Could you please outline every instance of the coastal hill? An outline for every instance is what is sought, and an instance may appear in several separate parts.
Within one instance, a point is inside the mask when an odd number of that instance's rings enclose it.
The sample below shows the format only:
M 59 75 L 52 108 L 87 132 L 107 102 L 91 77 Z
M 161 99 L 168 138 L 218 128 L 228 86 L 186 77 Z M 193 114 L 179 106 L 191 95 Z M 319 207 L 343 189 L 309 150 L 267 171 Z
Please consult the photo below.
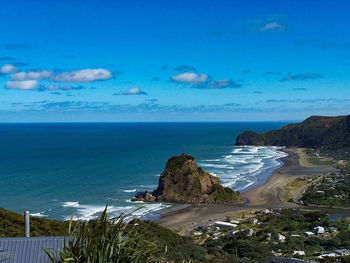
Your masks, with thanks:
M 350 147 L 350 115 L 345 116 L 330 117 L 320 116 L 312 116 L 300 123 L 292 124 L 287 125 L 278 130 L 269 131 L 264 133 L 258 133 L 251 131 L 246 131 L 240 134 L 236 139 L 236 145 L 255 145 L 260 146 L 264 145 L 285 146 L 293 146 L 311 148 L 320 148 L 332 150 L 340 149 Z
M 239 193 L 232 190 L 221 185 L 220 179 L 206 172 L 196 164 L 194 157 L 186 154 L 181 154 L 181 155 L 170 158 L 167 162 L 166 166 L 159 179 L 159 184 L 156 190 L 151 193 L 147 192 L 141 193 L 134 197 L 133 201 L 160 202 L 183 203 L 231 203 L 236 202 L 241 199 Z

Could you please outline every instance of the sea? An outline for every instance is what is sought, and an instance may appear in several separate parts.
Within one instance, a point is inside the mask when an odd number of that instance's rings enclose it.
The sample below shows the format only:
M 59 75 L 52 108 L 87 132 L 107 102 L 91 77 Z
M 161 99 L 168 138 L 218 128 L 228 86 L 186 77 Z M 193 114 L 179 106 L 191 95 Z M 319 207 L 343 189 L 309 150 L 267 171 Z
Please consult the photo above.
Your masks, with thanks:
M 138 192 L 156 189 L 159 177 L 168 159 L 176 154 L 187 153 L 193 155 L 199 165 L 206 171 L 220 178 L 223 185 L 242 192 L 265 182 L 274 170 L 282 165 L 281 158 L 286 155 L 276 147 L 234 146 L 236 136 L 247 129 L 259 132 L 280 128 L 285 122 L 213 122 L 209 123 L 36 123 L 0 124 L 0 206 L 21 213 L 28 209 L 32 215 L 52 219 L 64 220 L 77 219 L 88 220 L 96 218 L 106 206 L 111 217 L 121 215 L 154 218 L 174 205 L 162 203 L 149 204 L 130 202 L 131 198 Z

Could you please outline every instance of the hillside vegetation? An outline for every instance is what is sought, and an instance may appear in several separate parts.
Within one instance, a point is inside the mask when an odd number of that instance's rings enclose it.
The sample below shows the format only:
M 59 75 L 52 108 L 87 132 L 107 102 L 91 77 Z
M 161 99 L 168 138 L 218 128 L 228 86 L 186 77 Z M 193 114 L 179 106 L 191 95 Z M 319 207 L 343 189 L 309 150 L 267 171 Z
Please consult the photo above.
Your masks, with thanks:
M 206 262 L 207 253 L 204 248 L 194 243 L 190 238 L 181 236 L 153 222 L 141 221 L 137 220 L 132 222 L 138 225 L 137 232 L 138 232 L 137 236 L 144 244 L 153 244 L 157 248 L 152 252 L 153 256 L 166 259 L 167 262 L 179 262 L 192 260 L 192 262 Z M 35 217 L 31 217 L 31 236 L 69 236 L 69 226 L 70 222 L 66 221 L 58 221 Z M 2 208 L 0 208 L 0 237 L 24 237 L 24 220 L 22 215 Z M 87 229 L 91 229 L 93 234 L 100 233 L 96 230 L 100 229 L 101 222 L 97 220 L 93 220 L 83 226 Z M 73 227 L 75 226 L 77 222 L 73 222 Z M 84 224 L 82 221 L 77 226 Z M 125 233 L 126 237 L 129 234 Z
M 300 123 L 292 124 L 287 125 L 278 130 L 269 131 L 264 133 L 258 133 L 251 131 L 245 131 L 236 138 L 236 145 L 257 145 L 292 146 L 310 148 L 322 148 L 326 150 L 335 150 L 350 147 L 350 115 L 345 116 L 330 117 L 318 116 L 312 116 Z

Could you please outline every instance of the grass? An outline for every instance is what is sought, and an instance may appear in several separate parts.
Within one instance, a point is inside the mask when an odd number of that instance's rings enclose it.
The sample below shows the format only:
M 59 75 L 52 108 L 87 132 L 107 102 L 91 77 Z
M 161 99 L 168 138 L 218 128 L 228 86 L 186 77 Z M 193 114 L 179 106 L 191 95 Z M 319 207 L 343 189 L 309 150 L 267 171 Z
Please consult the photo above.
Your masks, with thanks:
M 296 194 L 299 190 L 301 188 L 305 186 L 305 184 L 309 183 L 307 179 L 305 178 L 298 178 L 290 182 L 285 186 L 283 188 L 280 196 L 282 201 L 288 202 L 294 198 L 295 198 Z
M 336 164 L 333 160 L 329 158 L 316 156 L 316 150 L 308 148 L 307 149 L 303 149 L 304 154 L 308 155 L 307 156 L 307 160 L 310 164 L 318 166 L 318 165 L 327 166 L 332 166 Z

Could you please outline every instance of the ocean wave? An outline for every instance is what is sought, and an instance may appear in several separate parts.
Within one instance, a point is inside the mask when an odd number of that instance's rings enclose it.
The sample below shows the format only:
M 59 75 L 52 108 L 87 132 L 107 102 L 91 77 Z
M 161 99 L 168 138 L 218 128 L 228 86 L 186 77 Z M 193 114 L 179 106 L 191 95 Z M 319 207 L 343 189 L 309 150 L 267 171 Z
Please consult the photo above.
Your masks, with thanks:
M 45 213 L 45 211 L 42 212 L 34 213 L 29 214 L 32 216 L 37 217 L 49 217 L 43 213 Z
M 243 190 L 247 188 L 258 181 L 260 176 L 261 176 L 266 172 L 281 165 L 280 159 L 286 156 L 287 154 L 279 150 L 283 147 L 267 146 L 234 146 L 228 154 L 224 154 L 220 160 L 212 159 L 216 161 L 209 162 L 207 159 L 205 163 L 200 163 L 203 167 L 207 168 L 208 172 L 217 175 L 221 180 L 224 186 L 232 188 L 236 190 Z
M 207 164 L 199 163 L 199 166 L 206 167 L 220 168 L 223 169 L 231 168 L 232 170 L 232 167 L 226 164 Z
M 132 193 L 137 191 L 137 189 L 131 189 L 129 190 L 123 190 L 123 192 L 128 193 Z
M 75 201 L 66 201 L 68 202 L 63 202 L 62 207 L 77 207 L 79 206 L 79 202 Z
M 207 159 L 203 160 L 200 161 L 204 162 L 219 162 L 222 160 L 220 159 Z
M 79 205 L 71 216 L 67 216 L 66 215 L 65 220 L 71 220 L 69 219 L 78 220 L 88 220 L 95 219 L 106 209 L 106 205 Z M 121 215 L 119 214 L 124 214 L 129 213 L 134 209 L 137 207 L 133 206 L 107 206 L 107 213 L 108 211 L 110 217 L 113 217 Z

